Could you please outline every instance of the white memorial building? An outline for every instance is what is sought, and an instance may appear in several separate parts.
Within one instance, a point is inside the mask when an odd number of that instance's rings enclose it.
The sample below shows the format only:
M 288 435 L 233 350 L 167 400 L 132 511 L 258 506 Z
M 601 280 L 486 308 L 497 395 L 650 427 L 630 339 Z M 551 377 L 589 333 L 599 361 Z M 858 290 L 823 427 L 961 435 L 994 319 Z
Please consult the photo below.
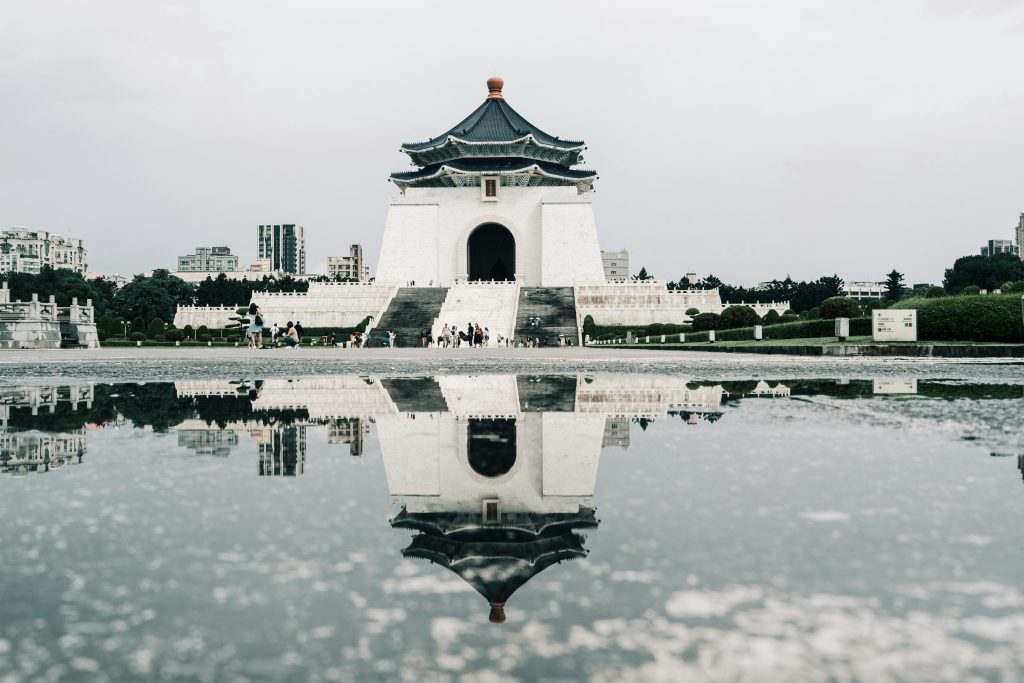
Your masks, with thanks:
M 720 314 L 724 307 L 717 290 L 669 290 L 665 282 L 607 281 L 592 204 L 596 172 L 580 167 L 585 144 L 551 135 L 526 120 L 504 100 L 502 78 L 487 80 L 488 96 L 469 116 L 431 140 L 401 145 L 415 168 L 390 175 L 400 193 L 390 200 L 375 280 L 367 283 L 311 283 L 307 294 L 253 294 L 267 324 L 299 320 L 308 329 L 347 328 L 370 316 L 370 329 L 396 331 L 398 346 L 418 346 L 423 329 L 436 338 L 446 324 L 464 330 L 470 322 L 488 328 L 493 345 L 500 338 L 533 338 L 548 346 L 566 340 L 579 345 L 583 320 L 590 315 L 598 325 L 641 325 L 689 322 L 688 309 Z M 225 325 L 236 310 L 232 307 L 179 307 L 175 326 Z M 789 303 L 746 302 L 762 317 L 771 309 L 784 314 Z
M 585 145 L 582 141 L 569 141 L 547 134 L 518 114 L 502 97 L 503 80 L 495 77 L 488 80 L 489 94 L 483 103 L 466 118 L 430 141 L 401 145 L 418 170 L 391 174 L 391 179 L 402 192 L 390 202 L 377 275 L 379 280 L 448 286 L 466 281 L 517 281 L 522 286 L 572 287 L 576 281 L 599 281 L 605 279 L 592 206 L 592 186 L 598 175 L 594 171 L 576 168 Z

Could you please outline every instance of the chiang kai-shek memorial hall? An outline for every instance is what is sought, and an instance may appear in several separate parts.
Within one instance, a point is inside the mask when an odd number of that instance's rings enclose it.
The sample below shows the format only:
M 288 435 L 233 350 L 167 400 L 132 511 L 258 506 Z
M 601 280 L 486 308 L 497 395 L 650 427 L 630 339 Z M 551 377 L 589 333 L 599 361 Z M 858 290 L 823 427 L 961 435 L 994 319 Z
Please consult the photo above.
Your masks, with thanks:
M 592 205 L 592 191 L 597 172 L 578 168 L 585 145 L 548 134 L 525 119 L 503 98 L 503 80 L 496 77 L 487 80 L 489 93 L 483 103 L 455 126 L 426 142 L 402 144 L 401 151 L 409 156 L 416 170 L 393 173 L 390 179 L 402 191 L 390 203 L 377 273 L 377 280 L 422 283 L 446 287 L 465 281 L 516 281 L 522 286 L 569 287 L 580 281 L 603 281 L 604 275 Z

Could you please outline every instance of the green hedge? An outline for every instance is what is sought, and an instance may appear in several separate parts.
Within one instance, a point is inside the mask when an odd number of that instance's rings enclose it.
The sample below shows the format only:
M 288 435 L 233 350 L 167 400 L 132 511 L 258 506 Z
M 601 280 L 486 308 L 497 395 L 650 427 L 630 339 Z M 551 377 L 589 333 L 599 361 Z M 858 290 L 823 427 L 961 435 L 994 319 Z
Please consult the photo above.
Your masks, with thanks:
M 764 339 L 791 339 L 829 337 L 835 337 L 835 322 L 831 320 L 813 320 L 779 324 L 766 327 L 762 330 Z M 740 341 L 753 340 L 753 327 L 746 327 L 733 329 L 716 331 L 716 341 Z M 871 318 L 857 318 L 850 320 L 850 336 L 862 336 L 871 334 Z M 687 342 L 708 342 L 708 332 L 699 332 L 686 335 Z
M 1017 294 L 908 299 L 893 305 L 892 309 L 917 309 L 918 339 L 924 341 L 945 341 L 1024 342 L 1024 325 L 1021 312 L 1021 297 Z
M 646 326 L 630 326 L 596 325 L 584 327 L 584 334 L 590 334 L 591 339 L 605 339 L 626 338 L 628 332 L 633 332 L 634 336 L 641 337 L 645 336 L 676 335 L 680 333 L 689 333 L 693 330 L 690 324 L 667 324 L 657 323 Z

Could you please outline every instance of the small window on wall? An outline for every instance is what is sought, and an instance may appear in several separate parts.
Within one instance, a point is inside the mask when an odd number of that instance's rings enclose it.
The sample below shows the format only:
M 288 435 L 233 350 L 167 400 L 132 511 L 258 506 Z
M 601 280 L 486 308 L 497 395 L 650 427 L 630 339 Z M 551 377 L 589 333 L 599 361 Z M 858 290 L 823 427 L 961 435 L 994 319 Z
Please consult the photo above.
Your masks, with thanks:
M 486 499 L 482 501 L 482 514 L 484 523 L 496 523 L 500 522 L 500 508 L 498 499 Z
M 482 194 L 482 201 L 498 201 L 498 189 L 500 184 L 498 177 L 484 177 L 481 184 Z

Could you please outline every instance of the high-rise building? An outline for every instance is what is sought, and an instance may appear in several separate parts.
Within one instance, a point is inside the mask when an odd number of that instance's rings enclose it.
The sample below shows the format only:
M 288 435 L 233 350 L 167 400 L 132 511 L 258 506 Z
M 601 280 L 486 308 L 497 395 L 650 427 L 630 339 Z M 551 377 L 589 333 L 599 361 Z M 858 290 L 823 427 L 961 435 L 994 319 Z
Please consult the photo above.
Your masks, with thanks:
M 1024 213 L 1020 213 L 1019 221 L 1016 227 L 1016 245 L 1018 249 L 1018 254 L 1024 261 Z
M 258 225 L 258 232 L 257 259 L 269 261 L 271 271 L 281 272 L 291 274 L 306 274 L 306 256 L 304 234 L 304 229 L 301 225 L 291 224 L 281 224 L 277 225 Z
M 619 251 L 601 251 L 601 254 L 605 277 L 606 281 L 625 281 L 629 280 L 629 251 L 624 249 Z
M 1014 244 L 1012 240 L 989 240 L 987 244 L 981 247 L 981 255 L 985 257 L 990 257 L 999 254 L 1010 254 L 1020 256 L 1020 250 L 1019 246 Z
M 230 248 L 226 246 L 216 246 L 212 247 L 197 247 L 195 253 L 177 257 L 177 271 L 186 272 L 204 271 L 209 272 L 232 272 L 238 270 L 238 256 L 231 254 Z
M 369 268 L 363 257 L 363 249 L 361 244 L 351 244 L 348 256 L 336 257 L 327 257 L 327 273 L 328 277 L 351 281 L 363 282 L 369 280 Z
M 87 259 L 88 253 L 80 239 L 67 238 L 45 231 L 33 231 L 21 226 L 16 226 L 8 230 L 0 231 L 0 272 L 16 272 L 38 274 L 45 265 L 55 269 L 69 269 L 84 274 L 88 269 Z

